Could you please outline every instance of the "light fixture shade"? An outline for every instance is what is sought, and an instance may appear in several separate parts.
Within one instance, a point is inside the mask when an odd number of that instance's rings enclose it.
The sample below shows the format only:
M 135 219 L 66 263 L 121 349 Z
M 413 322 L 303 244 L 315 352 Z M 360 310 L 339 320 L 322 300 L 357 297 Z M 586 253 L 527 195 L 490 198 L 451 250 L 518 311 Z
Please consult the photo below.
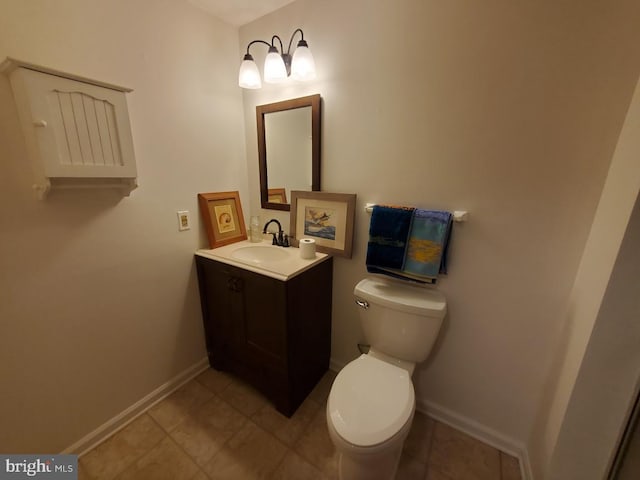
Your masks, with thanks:
M 296 80 L 305 81 L 315 79 L 316 75 L 315 66 L 315 62 L 306 42 L 307 41 L 301 40 L 298 45 L 293 55 L 291 67 L 291 75 Z
M 287 79 L 287 71 L 283 59 L 275 47 L 270 47 L 264 63 L 264 80 L 268 83 L 278 83 Z
M 241 64 L 238 77 L 238 83 L 241 88 L 252 89 L 257 89 L 261 88 L 262 84 L 258 68 L 251 55 L 246 54 Z

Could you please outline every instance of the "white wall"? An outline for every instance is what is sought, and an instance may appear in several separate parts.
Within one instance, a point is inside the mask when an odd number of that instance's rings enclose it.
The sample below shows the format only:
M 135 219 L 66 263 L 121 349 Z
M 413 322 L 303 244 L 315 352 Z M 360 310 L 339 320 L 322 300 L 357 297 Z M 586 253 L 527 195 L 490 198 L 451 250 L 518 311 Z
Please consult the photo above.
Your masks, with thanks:
M 640 379 L 640 339 L 638 283 L 640 264 L 637 246 L 640 224 L 638 197 L 640 190 L 640 136 L 640 81 L 630 105 L 613 158 L 591 230 L 569 299 L 566 318 L 563 326 L 562 341 L 547 389 L 547 397 L 541 407 L 531 441 L 531 452 L 539 471 L 538 477 L 558 479 L 570 478 L 593 479 L 605 478 Z
M 469 223 L 454 226 L 450 274 L 439 283 L 449 302 L 449 314 L 434 356 L 414 374 L 419 405 L 485 434 L 499 444 L 521 449 L 528 441 L 551 361 L 559 340 L 567 301 L 617 139 L 640 67 L 640 33 L 637 29 L 638 5 L 628 1 L 605 6 L 596 2 L 431 1 L 339 0 L 300 0 L 240 29 L 241 50 L 252 39 L 281 35 L 287 42 L 294 29 L 301 26 L 316 60 L 318 79 L 310 84 L 267 85 L 260 91 L 244 91 L 247 155 L 252 210 L 259 211 L 257 155 L 255 133 L 255 105 L 319 92 L 323 96 L 322 190 L 358 194 L 353 259 L 335 259 L 332 360 L 341 365 L 357 356 L 356 343 L 363 340 L 352 298 L 352 288 L 366 273 L 364 264 L 369 217 L 361 210 L 365 202 L 384 202 L 438 209 L 469 209 Z M 256 45 L 251 51 L 259 65 L 265 53 Z M 273 210 L 261 214 L 286 220 L 287 216 Z
M 0 379 L 0 452 L 59 452 L 205 357 L 205 350 L 193 258 L 194 250 L 206 244 L 195 197 L 197 193 L 239 189 L 242 200 L 249 204 L 244 146 L 241 95 L 236 83 L 239 52 L 237 30 L 182 2 L 173 0 L 29 0 L 3 0 L 0 6 L 0 59 L 9 56 L 135 89 L 128 98 L 140 186 L 127 199 L 108 192 L 57 192 L 45 201 L 36 201 L 25 156 L 26 152 L 8 79 L 0 74 Z M 178 233 L 176 210 L 190 210 L 193 226 L 188 232 Z

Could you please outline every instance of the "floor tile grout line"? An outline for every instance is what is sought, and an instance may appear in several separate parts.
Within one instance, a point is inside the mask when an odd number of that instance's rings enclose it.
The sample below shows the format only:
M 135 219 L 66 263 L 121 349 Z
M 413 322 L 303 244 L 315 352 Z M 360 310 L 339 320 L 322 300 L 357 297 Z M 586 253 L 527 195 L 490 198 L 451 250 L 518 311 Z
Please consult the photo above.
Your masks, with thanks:
M 302 429 L 297 435 L 296 437 L 292 439 L 292 444 L 296 444 L 303 435 L 311 423 L 317 412 L 323 407 L 312 399 L 306 399 L 312 403 L 317 407 L 317 411 L 314 412 L 310 420 L 306 423 Z M 277 410 L 273 404 L 269 403 L 265 406 L 267 406 L 273 410 L 273 411 L 287 419 L 287 421 L 292 421 L 293 417 L 297 411 L 291 417 L 287 417 Z M 294 450 L 285 441 L 279 438 L 275 432 L 268 431 L 289 449 Z M 261 426 L 255 419 L 254 417 L 259 414 L 264 407 L 264 406 L 249 417 L 253 422 L 259 426 Z M 266 426 L 262 428 L 266 431 Z
M 235 411 L 240 414 L 244 417 L 249 420 L 251 420 L 251 417 L 231 403 L 232 402 L 227 401 L 224 397 L 218 395 L 218 398 L 228 406 L 232 408 Z M 256 412 L 253 413 L 257 413 L 257 410 Z
M 247 415 L 240 412 L 246 420 L 244 421 L 251 423 L 256 428 L 265 433 L 274 440 L 285 448 L 286 451 L 282 458 L 271 472 L 269 472 L 269 476 L 266 478 L 270 478 L 284 460 L 287 454 L 291 449 L 279 439 L 272 433 L 267 430 L 258 424 L 254 421 Z M 235 432 L 225 441 L 220 449 L 211 458 L 209 462 L 213 460 L 223 449 L 227 444 L 231 442 L 233 438 L 240 434 L 242 430 L 246 427 L 246 422 L 242 427 Z
M 166 434 L 170 435 L 171 431 L 164 427 L 160 422 L 155 419 L 151 413 L 152 409 L 158 405 L 164 402 L 168 399 L 178 391 L 188 384 L 194 381 L 197 383 L 213 396 L 202 401 L 201 402 L 186 409 L 186 413 L 189 414 L 196 409 L 202 407 L 206 403 L 213 399 L 212 398 L 216 396 L 215 392 L 213 392 L 205 386 L 196 381 L 196 379 L 194 378 L 177 389 L 161 401 L 149 408 L 143 413 L 148 415 Z M 184 418 L 177 423 L 179 424 L 183 422 Z M 172 430 L 176 428 L 175 425 Z
M 173 442 L 174 445 L 178 447 L 178 449 L 184 453 L 196 466 L 198 470 L 199 471 L 203 473 L 207 479 L 211 478 L 209 476 L 203 469 L 193 456 L 186 451 L 173 437 L 171 434 L 168 434 L 169 439 Z M 191 478 L 195 477 L 197 473 L 197 472 L 191 477 Z M 224 441 L 223 446 L 227 443 L 225 442 Z M 217 453 L 213 455 L 215 456 Z
M 257 423 L 252 417 L 258 413 L 259 409 L 251 415 L 248 415 L 244 412 L 240 410 L 220 395 L 212 392 L 217 398 L 242 416 L 246 422 L 249 422 L 259 429 L 267 434 L 277 442 L 284 446 L 288 453 L 290 449 L 289 446 L 284 443 L 271 432 L 270 432 Z M 243 428 L 245 428 L 246 423 L 239 430 L 235 432 L 224 442 L 219 450 L 213 455 L 209 461 L 213 460 L 231 440 L 237 436 Z M 221 393 L 231 386 L 234 381 L 234 379 L 219 392 Z M 271 473 L 275 472 L 284 459 L 284 455 L 283 458 L 277 465 Z M 210 478 L 205 471 L 206 478 Z M 257 393 L 263 396 L 258 390 Z
M 199 470 L 203 472 L 206 477 L 210 479 L 209 475 L 203 469 L 193 457 L 177 443 L 173 437 L 171 432 L 174 431 L 177 426 L 171 431 L 167 430 L 161 425 L 150 415 L 149 415 L 152 419 L 175 444 L 195 463 Z M 205 388 L 214 395 L 213 396 L 198 406 L 201 407 L 208 402 L 215 398 L 229 406 L 243 417 L 245 421 L 250 421 L 250 419 L 247 415 L 240 411 L 215 392 L 201 384 Z M 233 433 L 229 438 L 222 443 L 220 448 L 207 462 L 207 463 L 213 460 L 223 449 L 238 433 L 244 426 L 244 424 L 238 431 Z M 184 422 L 184 418 L 177 424 L 179 425 Z M 189 409 L 190 412 L 193 409 Z
M 159 422 L 158 422 L 148 411 L 144 413 L 162 430 L 165 435 L 170 435 L 170 432 Z
M 428 417 L 427 418 L 432 424 L 431 423 L 430 434 L 428 440 L 428 445 L 426 459 L 427 457 L 426 464 L 426 469 L 428 473 L 432 452 L 435 434 L 436 421 Z
M 323 469 L 322 469 L 314 463 L 312 459 L 311 459 L 306 456 L 294 446 L 292 449 L 295 453 L 319 471 L 326 477 L 327 476 Z M 315 415 L 320 415 L 323 409 L 321 404 L 319 409 L 314 416 L 305 429 L 305 432 L 309 428 L 315 419 Z M 300 437 L 301 439 L 304 435 L 304 432 Z M 298 442 L 295 443 L 298 445 Z
M 149 416 L 152 420 L 179 449 L 197 466 L 199 472 L 203 473 L 207 479 L 211 480 L 210 479 L 209 475 L 204 471 L 202 466 L 197 462 L 195 458 L 184 449 L 173 437 L 172 433 L 177 427 L 179 425 L 184 422 L 185 418 L 181 420 L 172 431 L 169 431 L 162 426 L 158 421 L 149 414 Z M 207 388 L 207 390 L 211 392 L 213 396 L 202 403 L 199 407 L 210 401 L 215 397 L 222 401 L 214 392 Z M 225 446 L 229 439 L 223 443 L 220 450 Z M 160 442 L 159 442 L 151 448 L 155 448 Z M 210 460 L 217 455 L 217 451 Z M 207 386 L 201 385 L 205 388 Z M 195 473 L 192 478 L 196 476 Z M 190 412 L 193 409 L 189 409 Z M 145 455 L 149 452 L 147 452 L 143 455 Z
M 124 431 L 127 427 L 131 425 L 137 420 L 141 418 L 146 415 L 150 418 L 153 423 L 157 425 L 165 436 L 168 436 L 167 432 L 165 431 L 151 415 L 148 415 L 148 410 L 142 413 L 134 420 L 118 432 L 97 445 L 92 449 L 84 454 L 86 455 L 104 445 L 110 440 L 120 433 Z M 156 442 L 148 448 L 134 458 L 113 476 L 114 480 L 144 456 L 150 451 L 159 445 L 164 439 L 164 436 Z M 93 475 L 89 474 L 90 478 L 94 479 Z M 79 462 L 81 461 L 81 458 L 78 458 Z
M 202 382 L 198 380 L 198 377 L 195 377 L 194 380 L 206 389 L 212 393 L 219 396 L 219 393 L 226 390 L 233 382 L 235 380 L 231 377 L 230 380 L 220 391 L 220 392 L 215 391 L 208 386 L 206 385 Z M 216 370 L 214 371 L 218 372 L 220 371 Z
M 272 478 L 275 473 L 284 462 L 288 454 L 291 453 L 291 449 L 287 446 L 286 447 L 286 451 L 282 458 L 268 475 L 267 478 Z
M 115 480 L 140 460 L 147 455 L 161 444 L 166 438 L 170 438 L 170 436 L 154 418 L 149 415 L 145 411 L 144 415 L 147 415 L 161 430 L 164 435 L 164 437 L 160 439 L 150 447 L 138 456 L 128 465 L 122 470 L 116 474 L 113 480 Z
M 290 449 L 290 447 L 283 442 L 274 434 L 268 431 L 257 423 L 253 418 L 261 409 L 261 407 L 252 414 L 248 415 L 244 412 L 228 401 L 220 394 L 230 388 L 234 382 L 238 383 L 234 377 L 228 384 L 217 393 L 212 391 L 213 394 L 223 402 L 243 417 L 245 421 L 250 422 L 255 426 L 272 437 L 279 443 L 283 445 L 287 451 L 283 457 L 270 474 L 270 476 L 274 473 L 283 461 Z M 244 427 L 244 426 L 232 434 L 223 444 L 219 451 L 215 453 L 209 461 L 213 460 L 224 447 L 234 438 L 235 438 Z M 264 397 L 262 393 L 256 390 L 256 391 L 260 396 Z M 211 391 L 206 385 L 202 385 L 210 391 Z M 269 403 L 272 408 L 274 406 Z M 198 381 L 197 378 L 194 380 Z

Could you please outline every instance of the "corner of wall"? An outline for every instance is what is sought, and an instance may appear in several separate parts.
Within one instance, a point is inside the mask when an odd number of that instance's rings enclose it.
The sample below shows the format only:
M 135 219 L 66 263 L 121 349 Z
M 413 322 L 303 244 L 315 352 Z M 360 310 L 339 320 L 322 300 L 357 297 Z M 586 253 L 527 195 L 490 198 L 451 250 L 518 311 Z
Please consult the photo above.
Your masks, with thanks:
M 636 135 L 640 127 L 640 82 L 638 82 L 622 128 L 592 225 L 569 299 L 556 360 L 550 374 L 546 394 L 541 403 L 536 424 L 530 437 L 529 449 L 536 478 L 553 478 L 552 467 L 562 449 L 563 431 L 567 428 L 569 415 L 576 404 L 576 385 L 585 360 L 595 327 L 612 274 L 640 189 L 640 166 L 637 161 L 640 150 L 640 138 Z

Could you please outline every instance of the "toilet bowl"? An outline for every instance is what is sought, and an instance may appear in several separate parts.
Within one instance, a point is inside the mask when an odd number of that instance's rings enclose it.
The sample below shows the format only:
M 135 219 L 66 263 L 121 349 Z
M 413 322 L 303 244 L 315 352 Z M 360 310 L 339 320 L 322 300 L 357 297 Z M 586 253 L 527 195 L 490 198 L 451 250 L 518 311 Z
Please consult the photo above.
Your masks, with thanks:
M 411 377 L 416 363 L 426 360 L 436 339 L 446 312 L 446 301 L 440 292 L 384 279 L 365 279 L 357 284 L 354 291 L 365 336 L 371 344 L 370 350 L 345 366 L 338 374 L 332 386 L 327 403 L 327 424 L 330 436 L 339 454 L 339 479 L 344 480 L 390 480 L 395 477 L 404 442 L 410 430 L 415 410 L 415 393 Z
M 348 364 L 336 377 L 327 402 L 327 421 L 330 437 L 340 454 L 339 469 L 341 479 L 351 479 L 387 480 L 394 477 L 402 450 L 403 443 L 409 432 L 415 409 L 415 396 L 412 382 L 408 371 L 368 355 L 361 355 L 358 359 Z

